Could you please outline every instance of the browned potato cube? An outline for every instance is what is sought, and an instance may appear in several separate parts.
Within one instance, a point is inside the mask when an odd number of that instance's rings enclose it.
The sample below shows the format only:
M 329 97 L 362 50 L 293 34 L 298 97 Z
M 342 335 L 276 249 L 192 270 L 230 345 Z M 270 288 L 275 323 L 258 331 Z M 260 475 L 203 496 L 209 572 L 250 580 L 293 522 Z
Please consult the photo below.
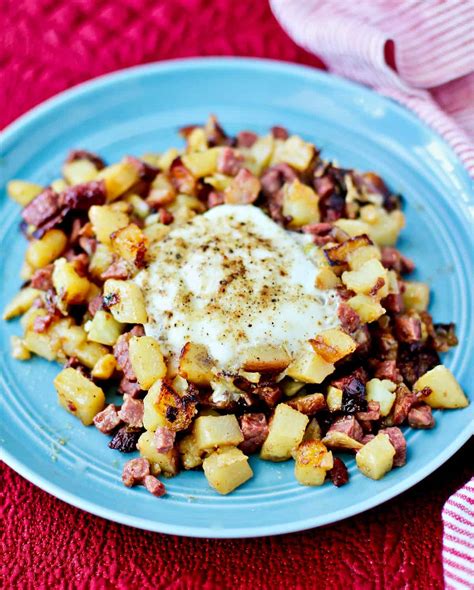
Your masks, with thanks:
M 121 258 L 133 263 L 139 268 L 143 266 L 148 246 L 148 241 L 145 235 L 137 225 L 132 223 L 112 233 L 110 236 L 112 248 Z
M 212 369 L 214 362 L 209 355 L 207 349 L 204 345 L 187 342 L 181 351 L 178 371 L 181 376 L 188 381 L 200 385 L 209 385 L 211 381 L 216 377 Z
M 291 361 L 291 359 L 286 350 L 280 347 L 269 345 L 267 346 L 258 346 L 247 348 L 247 360 L 244 361 L 242 368 L 246 371 L 264 373 L 269 373 L 280 372 L 287 368 Z
M 414 391 L 420 391 L 428 387 L 432 392 L 422 400 L 434 408 L 450 409 L 463 408 L 468 406 L 469 402 L 459 383 L 449 369 L 443 365 L 438 365 L 420 377 L 413 386 Z
M 104 285 L 104 297 L 112 314 L 117 321 L 123 323 L 137 323 L 142 324 L 147 322 L 147 314 L 143 295 L 138 285 L 130 281 L 108 279 Z
M 238 449 L 234 447 L 227 447 L 223 449 L 219 449 L 213 453 L 203 461 L 203 470 L 210 486 L 214 488 L 219 493 L 224 495 L 229 493 L 244 483 L 254 475 L 248 463 L 248 457 Z
M 54 380 L 54 384 L 58 394 L 58 399 L 61 406 L 81 420 L 85 426 L 92 424 L 94 416 L 104 408 L 105 402 L 104 391 L 90 380 L 78 371 L 72 368 L 66 368 L 59 373 Z
M 332 328 L 321 333 L 312 340 L 310 342 L 315 352 L 321 356 L 324 360 L 330 363 L 334 363 L 355 351 L 357 345 L 353 338 L 338 328 Z
M 141 388 L 147 391 L 157 380 L 162 379 L 166 376 L 167 370 L 159 344 L 154 338 L 147 336 L 139 337 L 133 336 L 129 342 L 129 354 L 131 364 Z
M 291 228 L 297 228 L 312 223 L 318 222 L 320 218 L 319 207 L 319 198 L 312 188 L 295 179 L 290 183 L 286 183 L 283 188 L 283 215 L 291 219 L 289 226 Z
M 314 486 L 318 486 L 323 484 L 328 470 L 332 469 L 333 465 L 333 459 L 332 452 L 327 449 L 323 442 L 316 440 L 308 440 L 301 443 L 296 451 L 295 464 L 295 476 L 297 480 L 301 485 Z
M 66 304 L 77 304 L 84 303 L 87 299 L 91 284 L 88 279 L 79 275 L 73 263 L 67 261 L 64 257 L 55 261 L 52 278 L 54 287 L 59 298 Z

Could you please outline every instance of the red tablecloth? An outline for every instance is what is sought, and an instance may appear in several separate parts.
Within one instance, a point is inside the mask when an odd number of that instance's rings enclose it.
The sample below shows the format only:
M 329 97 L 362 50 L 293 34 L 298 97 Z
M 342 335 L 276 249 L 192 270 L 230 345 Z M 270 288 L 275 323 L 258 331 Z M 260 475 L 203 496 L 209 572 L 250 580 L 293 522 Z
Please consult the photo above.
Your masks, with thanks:
M 2 467 L 1 483 L 3 528 L 1 542 L 0 585 L 5 588 L 170 588 L 174 589 L 257 588 L 443 588 L 441 557 L 441 508 L 446 498 L 469 479 L 468 456 L 473 450 L 472 442 L 428 479 L 400 497 L 369 512 L 333 526 L 294 535 L 253 540 L 197 540 L 152 534 L 111 523 L 68 506 L 31 485 L 8 468 Z M 145 62 L 195 55 L 235 55 L 260 56 L 321 66 L 319 61 L 294 45 L 280 29 L 264 0 L 41 0 L 7 0 L 2 4 L 3 28 L 0 38 L 5 47 L 0 51 L 1 95 L 0 125 L 5 125 L 44 99 L 79 82 L 113 70 Z

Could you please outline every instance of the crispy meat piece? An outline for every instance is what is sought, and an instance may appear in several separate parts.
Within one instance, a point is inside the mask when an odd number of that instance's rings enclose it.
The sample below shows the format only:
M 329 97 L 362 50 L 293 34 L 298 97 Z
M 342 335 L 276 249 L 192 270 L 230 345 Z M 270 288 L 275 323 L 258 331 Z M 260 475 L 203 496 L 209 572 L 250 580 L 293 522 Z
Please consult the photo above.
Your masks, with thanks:
M 46 188 L 23 209 L 21 214 L 23 219 L 27 224 L 35 226 L 37 228 L 49 229 L 55 226 L 58 218 L 61 222 L 65 215 L 62 205 L 59 199 L 59 195 L 51 188 Z
M 432 429 L 435 425 L 435 420 L 433 416 L 431 407 L 424 403 L 411 408 L 408 414 L 408 423 L 411 428 L 418 429 Z
M 53 268 L 53 263 L 46 266 L 35 271 L 32 277 L 30 282 L 30 286 L 40 290 L 47 291 L 53 288 L 52 278 Z
M 164 484 L 153 475 L 146 475 L 143 480 L 143 484 L 147 491 L 156 497 L 160 497 L 166 494 L 166 489 Z
M 265 414 L 261 413 L 245 413 L 240 420 L 240 425 L 244 440 L 238 447 L 247 455 L 257 452 L 260 448 L 268 435 L 268 426 Z
M 217 170 L 221 173 L 230 176 L 236 176 L 243 167 L 244 159 L 242 155 L 238 153 L 233 149 L 229 147 L 223 147 L 220 152 L 218 156 L 217 165 Z
M 288 139 L 289 135 L 289 134 L 286 128 L 279 126 L 274 126 L 271 128 L 271 132 L 274 138 L 277 139 L 284 140 Z
M 399 370 L 396 365 L 396 360 L 387 360 L 385 361 L 374 361 L 375 366 L 374 377 L 382 380 L 387 379 L 392 381 L 396 383 L 400 383 L 404 380 Z
M 396 395 L 395 401 L 391 411 L 390 422 L 394 427 L 404 423 L 413 404 L 418 401 L 416 394 L 412 393 L 405 384 L 401 383 L 395 391 Z
M 237 136 L 237 146 L 244 148 L 249 148 L 257 141 L 258 137 L 256 133 L 249 131 L 240 131 Z
M 409 259 L 402 255 L 397 249 L 393 247 L 386 246 L 382 248 L 382 257 L 381 261 L 384 267 L 390 270 L 393 270 L 399 274 L 408 274 L 414 271 L 415 266 L 413 262 Z
M 347 303 L 341 302 L 338 308 L 338 317 L 341 323 L 342 328 L 347 332 L 351 333 L 355 331 L 360 325 L 360 319 L 358 315 Z
M 364 435 L 363 431 L 360 425 L 354 416 L 349 417 L 345 417 L 337 419 L 329 428 L 328 432 L 340 432 L 344 434 L 357 441 L 361 441 Z
M 105 434 L 110 434 L 120 423 L 121 425 L 121 420 L 116 407 L 114 404 L 109 404 L 102 411 L 95 415 L 93 420 L 94 424 L 98 430 Z
M 136 399 L 130 396 L 125 396 L 125 400 L 118 413 L 119 418 L 129 426 L 135 428 L 139 428 L 143 426 L 144 406 L 143 401 Z
M 102 280 L 113 279 L 126 280 L 129 276 L 129 268 L 126 262 L 122 259 L 114 262 L 100 275 Z
M 368 402 L 367 410 L 362 412 L 357 412 L 355 416 L 356 416 L 357 420 L 362 421 L 376 421 L 380 419 L 380 406 L 379 402 L 373 401 Z
M 395 455 L 393 459 L 393 465 L 396 467 L 400 467 L 406 464 L 406 451 L 407 447 L 405 438 L 401 430 L 397 427 L 388 427 L 380 430 L 379 432 L 388 435 L 391 443 L 395 450 Z
M 146 477 L 150 475 L 150 465 L 148 460 L 140 457 L 131 460 L 125 463 L 122 474 L 122 480 L 125 486 L 130 487 L 143 483 Z
M 166 453 L 173 449 L 176 437 L 176 432 L 164 426 L 158 426 L 155 432 L 153 441 L 156 448 L 159 453 Z
M 396 316 L 394 321 L 395 327 L 395 334 L 399 342 L 412 343 L 421 341 L 422 332 L 421 327 L 421 319 L 416 315 L 407 315 L 402 315 Z

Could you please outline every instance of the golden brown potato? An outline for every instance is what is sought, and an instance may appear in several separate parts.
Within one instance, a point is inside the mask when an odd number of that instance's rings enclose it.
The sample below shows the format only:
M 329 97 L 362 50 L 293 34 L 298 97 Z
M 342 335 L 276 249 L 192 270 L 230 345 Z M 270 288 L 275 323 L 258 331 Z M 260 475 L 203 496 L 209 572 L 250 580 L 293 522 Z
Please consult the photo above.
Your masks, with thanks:
M 139 169 L 135 162 L 129 159 L 125 159 L 118 163 L 110 165 L 99 172 L 96 177 L 97 180 L 105 180 L 107 199 L 108 202 L 112 202 L 129 189 L 139 180 Z
M 162 473 L 164 476 L 169 477 L 175 476 L 179 471 L 179 456 L 178 451 L 175 447 L 166 453 L 161 453 L 157 451 L 154 441 L 154 432 L 145 431 L 139 438 L 137 443 L 137 447 L 141 455 L 145 458 L 149 460 L 151 467 L 151 472 L 155 475 Z
M 159 426 L 165 426 L 174 431 L 179 431 L 187 429 L 190 425 L 196 413 L 196 400 L 188 394 L 180 395 L 167 379 L 160 379 L 153 384 L 150 389 L 144 400 L 144 425 L 147 430 L 155 430 Z
M 389 414 L 395 401 L 396 397 L 395 391 L 398 384 L 386 379 L 382 380 L 374 378 L 366 383 L 367 401 L 374 401 L 380 403 L 380 414 L 385 417 Z
M 204 151 L 189 153 L 182 156 L 182 162 L 195 178 L 201 178 L 213 174 L 217 169 L 217 160 L 220 148 L 211 148 Z
M 63 253 L 67 244 L 67 238 L 63 231 L 56 229 L 48 230 L 39 240 L 32 240 L 29 244 L 25 257 L 27 262 L 35 269 L 41 268 L 51 263 Z
M 320 383 L 330 374 L 336 369 L 333 364 L 326 361 L 318 354 L 312 350 L 305 350 L 301 356 L 291 363 L 286 372 L 287 376 L 291 377 L 297 381 L 308 383 Z
M 301 485 L 312 486 L 318 486 L 323 484 L 328 470 L 332 469 L 333 465 L 333 458 L 332 454 L 321 441 L 313 440 L 307 440 L 299 445 L 296 452 L 295 463 L 295 476 L 297 480 Z
M 78 159 L 67 163 L 63 167 L 63 176 L 69 185 L 73 185 L 80 184 L 92 181 L 97 177 L 98 171 L 94 163 L 87 159 Z
M 203 460 L 202 455 L 202 451 L 198 447 L 195 438 L 193 434 L 189 434 L 180 440 L 178 444 L 178 448 L 180 455 L 181 460 L 183 467 L 187 470 L 195 468 L 202 465 Z
M 139 268 L 143 266 L 148 246 L 148 241 L 145 234 L 137 225 L 132 223 L 114 232 L 110 235 L 112 250 L 122 258 L 134 264 Z
M 88 425 L 92 424 L 94 416 L 105 407 L 105 398 L 103 390 L 76 370 L 72 368 L 66 368 L 59 373 L 54 380 L 54 384 L 57 391 L 59 403 L 63 407 L 68 411 L 80 419 L 84 425 Z
M 407 310 L 413 310 L 419 312 L 426 311 L 429 305 L 430 297 L 430 291 L 429 287 L 426 283 L 418 282 L 408 281 L 404 283 L 404 290 L 402 294 L 403 302 Z
M 280 347 L 270 345 L 266 346 L 256 346 L 248 348 L 246 354 L 247 358 L 244 362 L 242 368 L 243 370 L 251 372 L 268 373 L 280 372 L 287 368 L 291 361 L 291 359 L 286 350 Z
M 7 183 L 7 193 L 10 198 L 19 204 L 24 207 L 43 191 L 43 187 L 38 184 L 21 180 L 12 180 Z
M 91 284 L 88 279 L 78 274 L 73 262 L 69 262 L 64 258 L 60 258 L 55 261 L 52 279 L 55 290 L 60 300 L 66 304 L 77 304 L 84 303 L 87 299 Z
M 105 205 L 101 206 L 95 205 L 90 207 L 88 215 L 91 223 L 93 231 L 97 238 L 102 244 L 109 245 L 111 244 L 111 235 L 120 229 L 126 227 L 129 223 L 129 215 L 124 211 L 119 210 L 110 205 Z
M 301 183 L 297 178 L 290 183 L 286 183 L 283 188 L 283 215 L 292 219 L 289 223 L 289 228 L 298 228 L 304 225 L 318 222 L 320 218 L 319 207 L 319 198 L 312 188 Z
M 27 360 L 31 358 L 31 353 L 25 345 L 24 341 L 20 337 L 16 336 L 11 336 L 10 340 L 11 344 L 11 351 L 12 357 L 18 360 Z
M 92 319 L 86 324 L 86 328 L 88 340 L 109 346 L 113 346 L 125 328 L 124 324 L 117 322 L 112 315 L 112 314 L 103 310 L 98 310 Z
M 159 344 L 154 338 L 147 336 L 139 337 L 133 336 L 129 342 L 129 354 L 131 364 L 140 386 L 144 390 L 148 390 L 156 381 L 165 377 L 167 372 L 167 368 Z
M 348 299 L 347 303 L 359 316 L 362 322 L 369 323 L 375 321 L 384 314 L 386 310 L 382 307 L 378 301 L 367 295 L 359 294 Z
M 320 355 L 323 359 L 329 363 L 334 363 L 355 351 L 357 345 L 353 338 L 338 328 L 335 328 L 326 330 L 318 335 L 315 339 L 309 340 L 315 352 Z
M 212 369 L 214 362 L 209 356 L 207 349 L 204 345 L 187 342 L 181 351 L 178 371 L 181 376 L 188 381 L 203 386 L 209 385 L 211 381 L 216 377 Z
M 348 262 L 350 257 L 360 250 L 365 247 L 373 247 L 371 241 L 367 235 L 359 235 L 359 236 L 351 238 L 337 245 L 325 249 L 324 252 L 328 259 L 334 264 L 343 264 Z
M 111 354 L 106 354 L 97 361 L 93 368 L 91 372 L 92 378 L 106 380 L 112 377 L 117 366 L 116 358 Z
M 194 423 L 193 433 L 196 443 L 197 448 L 202 451 L 216 448 L 224 446 L 236 446 L 243 442 L 244 438 L 240 429 L 236 416 L 232 414 L 221 416 L 199 416 Z
M 3 319 L 8 320 L 20 315 L 22 315 L 30 309 L 35 301 L 42 295 L 42 291 L 30 287 L 26 287 L 17 293 L 3 311 Z
M 147 314 L 143 295 L 138 285 L 130 281 L 108 279 L 104 285 L 104 298 L 112 314 L 117 321 L 123 323 L 137 323 L 142 324 L 147 322 Z
M 347 271 L 342 274 L 342 280 L 348 289 L 355 291 L 358 294 L 372 295 L 378 299 L 385 297 L 388 293 L 388 278 L 387 269 L 384 268 L 379 260 L 375 259 L 371 259 L 363 264 L 358 270 L 351 271 Z

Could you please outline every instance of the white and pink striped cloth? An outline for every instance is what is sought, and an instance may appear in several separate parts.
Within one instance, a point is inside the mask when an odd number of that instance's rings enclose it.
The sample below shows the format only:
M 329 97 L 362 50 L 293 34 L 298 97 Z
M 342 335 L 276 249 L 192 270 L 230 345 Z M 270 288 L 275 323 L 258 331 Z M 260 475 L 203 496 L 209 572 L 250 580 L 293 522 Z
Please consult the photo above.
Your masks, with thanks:
M 273 12 L 285 30 L 296 42 L 322 59 L 330 71 L 373 87 L 378 91 L 397 100 L 415 112 L 450 144 L 470 173 L 474 178 L 474 0 L 270 0 Z M 449 499 L 443 510 L 444 533 L 443 544 L 443 562 L 447 589 L 474 589 L 474 479 Z
M 456 589 L 462 590 L 474 588 L 474 478 L 447 500 L 442 512 L 442 517 L 444 526 L 443 549 L 443 563 L 446 586 L 447 590 Z
M 330 71 L 373 87 L 379 92 L 395 99 L 414 111 L 449 143 L 469 172 L 474 178 L 474 0 L 270 0 L 273 12 L 285 30 L 296 42 L 322 59 Z

